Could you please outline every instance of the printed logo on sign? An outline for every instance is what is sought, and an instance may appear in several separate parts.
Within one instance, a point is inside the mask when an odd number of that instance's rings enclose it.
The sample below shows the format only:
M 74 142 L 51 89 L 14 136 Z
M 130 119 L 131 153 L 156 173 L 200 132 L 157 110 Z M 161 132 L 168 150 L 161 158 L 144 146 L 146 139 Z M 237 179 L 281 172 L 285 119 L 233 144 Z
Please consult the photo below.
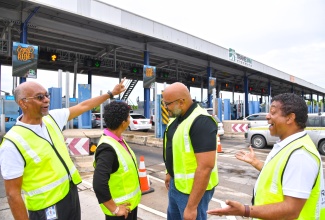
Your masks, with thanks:
M 34 59 L 34 47 L 30 46 L 26 48 L 24 48 L 20 45 L 19 45 L 16 50 L 17 52 L 17 59 L 20 61 L 26 61 Z
M 229 48 L 229 59 L 235 62 L 236 60 L 236 53 L 234 49 Z
M 234 49 L 229 48 L 229 60 L 230 60 L 237 63 L 245 66 L 252 67 L 252 59 L 249 58 L 240 54 L 236 53 Z

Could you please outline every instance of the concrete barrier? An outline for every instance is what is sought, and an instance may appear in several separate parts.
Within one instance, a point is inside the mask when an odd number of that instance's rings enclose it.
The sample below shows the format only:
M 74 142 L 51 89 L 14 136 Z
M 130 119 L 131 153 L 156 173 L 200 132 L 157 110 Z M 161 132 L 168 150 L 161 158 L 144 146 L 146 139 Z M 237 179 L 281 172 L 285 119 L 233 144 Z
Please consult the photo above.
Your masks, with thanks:
M 249 122 L 250 121 L 238 120 L 225 120 L 221 123 L 223 123 L 224 130 L 225 132 L 224 137 L 240 139 L 245 139 L 244 134 L 245 136 L 245 132 L 239 130 L 242 130 L 240 129 L 235 129 L 234 131 L 233 126 L 235 125 L 239 125 L 235 127 L 240 127 L 245 128 L 247 129 Z
M 132 135 L 128 134 L 123 134 L 123 136 L 126 141 L 126 142 L 131 143 L 133 143 L 141 145 L 146 145 L 147 141 L 147 136 L 134 135 L 130 134 Z

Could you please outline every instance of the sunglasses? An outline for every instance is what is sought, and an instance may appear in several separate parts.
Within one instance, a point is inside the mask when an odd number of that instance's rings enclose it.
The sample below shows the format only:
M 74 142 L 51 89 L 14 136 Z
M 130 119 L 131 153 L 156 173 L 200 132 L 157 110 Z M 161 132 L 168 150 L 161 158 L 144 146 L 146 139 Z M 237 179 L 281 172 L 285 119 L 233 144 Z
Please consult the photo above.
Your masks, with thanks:
M 173 103 L 182 99 L 183 98 L 180 98 L 173 101 L 169 102 L 163 102 L 164 107 L 167 108 L 168 106 L 169 105 Z
M 42 101 L 46 98 L 45 97 L 49 99 L 50 97 L 50 95 L 48 94 L 38 94 L 38 95 L 30 97 L 22 98 L 22 100 L 35 99 L 37 99 L 38 101 Z

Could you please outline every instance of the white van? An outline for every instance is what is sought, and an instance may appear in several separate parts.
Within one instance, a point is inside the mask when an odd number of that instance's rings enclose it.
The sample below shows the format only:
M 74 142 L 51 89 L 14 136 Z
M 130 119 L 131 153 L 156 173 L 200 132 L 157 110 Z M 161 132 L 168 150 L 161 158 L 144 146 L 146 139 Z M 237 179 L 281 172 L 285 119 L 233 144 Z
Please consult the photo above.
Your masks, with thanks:
M 243 119 L 245 121 L 249 121 L 249 127 L 265 126 L 269 125 L 268 124 L 266 117 L 268 113 L 261 113 L 263 112 L 259 113 L 252 114 L 248 116 Z
M 308 114 L 308 117 L 305 130 L 309 135 L 321 154 L 325 155 L 325 115 L 324 113 L 322 114 Z M 268 145 L 272 145 L 280 138 L 273 136 L 271 136 L 268 127 L 270 126 L 262 126 L 258 127 L 250 127 L 247 133 L 245 133 L 246 142 L 251 144 L 253 148 L 263 148 L 267 146 Z

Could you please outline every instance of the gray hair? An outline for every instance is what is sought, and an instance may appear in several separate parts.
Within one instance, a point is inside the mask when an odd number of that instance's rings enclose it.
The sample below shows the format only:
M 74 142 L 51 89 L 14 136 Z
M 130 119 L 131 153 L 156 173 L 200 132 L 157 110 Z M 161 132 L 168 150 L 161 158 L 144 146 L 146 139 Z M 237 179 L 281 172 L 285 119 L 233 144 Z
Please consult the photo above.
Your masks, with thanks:
M 18 104 L 18 101 L 22 99 L 23 97 L 23 92 L 21 87 L 19 86 L 15 88 L 14 93 L 15 102 Z

